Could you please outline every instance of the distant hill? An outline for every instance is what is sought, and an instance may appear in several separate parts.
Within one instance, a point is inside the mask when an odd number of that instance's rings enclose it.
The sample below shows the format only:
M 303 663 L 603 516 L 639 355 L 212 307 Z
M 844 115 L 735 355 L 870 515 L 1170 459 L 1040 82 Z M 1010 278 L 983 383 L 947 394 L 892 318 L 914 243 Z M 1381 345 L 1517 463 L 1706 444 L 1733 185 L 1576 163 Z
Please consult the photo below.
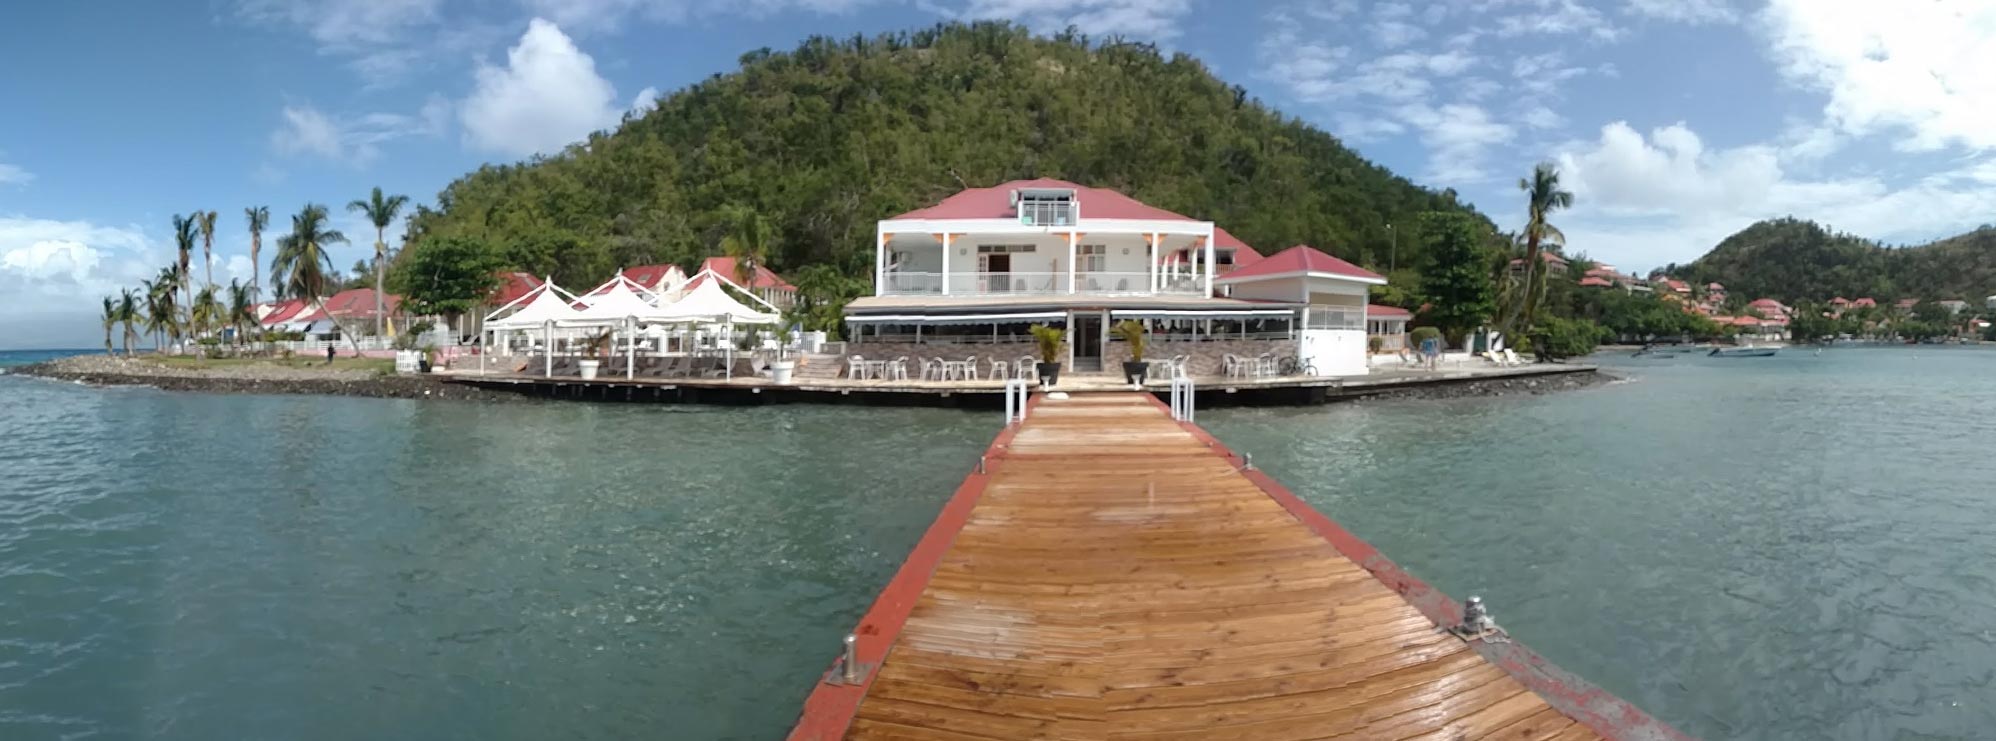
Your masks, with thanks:
M 1044 38 L 1005 23 L 978 23 L 851 39 L 811 38 L 787 53 L 760 49 L 741 56 L 739 71 L 711 78 L 665 97 L 652 110 L 551 157 L 514 165 L 484 167 L 453 182 L 410 221 L 411 250 L 431 236 L 476 235 L 504 248 L 517 268 L 579 286 L 605 279 L 617 266 L 666 262 L 688 265 L 716 251 L 721 207 L 739 203 L 765 215 L 781 233 L 770 265 L 780 271 L 824 264 L 848 276 L 870 276 L 875 220 L 927 205 L 963 188 L 1022 178 L 1052 177 L 1123 191 L 1147 203 L 1220 224 L 1264 252 L 1306 241 L 1363 264 L 1384 267 L 1391 247 L 1399 267 L 1419 266 L 1422 253 L 1412 232 L 1416 214 L 1432 210 L 1474 211 L 1448 191 L 1431 191 L 1364 159 L 1331 135 L 1266 107 L 1183 54 L 1167 57 L 1148 45 L 1064 35 Z
M 1787 302 L 1802 300 L 1824 301 L 1837 296 L 1852 298 L 1867 296 L 1883 301 L 1904 298 L 1968 300 L 1979 305 L 1983 297 L 1996 294 L 1996 227 L 1988 227 L 1923 245 L 1888 248 L 1868 239 L 1834 232 L 1814 222 L 1788 218 L 1758 222 L 1727 238 L 1691 264 L 1667 266 L 1662 272 L 1697 283 L 1722 282 L 1733 296 L 1750 298 L 1771 297 Z

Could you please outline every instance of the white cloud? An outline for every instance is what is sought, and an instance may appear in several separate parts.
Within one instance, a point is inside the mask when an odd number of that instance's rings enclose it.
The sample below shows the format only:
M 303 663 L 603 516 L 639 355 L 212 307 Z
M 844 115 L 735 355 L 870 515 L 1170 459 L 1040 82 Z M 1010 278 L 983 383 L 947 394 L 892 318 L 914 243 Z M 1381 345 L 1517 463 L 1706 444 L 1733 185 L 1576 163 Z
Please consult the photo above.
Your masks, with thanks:
M 1371 35 L 1382 47 L 1389 48 L 1404 46 L 1424 38 L 1428 35 L 1420 26 L 1400 20 L 1384 20 L 1372 24 L 1370 28 Z
M 397 39 L 410 28 L 434 22 L 438 19 L 443 0 L 244 0 L 239 5 L 241 13 L 251 20 L 265 23 L 295 26 L 306 30 L 313 39 L 324 45 L 340 47 L 353 47 L 390 42 Z
M 0 162 L 0 185 L 19 185 L 27 183 L 34 179 L 34 175 L 28 171 L 16 165 Z
M 1888 240 L 1916 241 L 1970 229 L 1988 220 L 1986 215 L 1996 209 L 1996 159 L 1984 159 L 1903 183 L 1890 183 L 1873 176 L 1850 176 L 1814 179 L 1795 177 L 1783 164 L 1794 159 L 1792 149 L 1768 145 L 1708 150 L 1700 136 L 1683 124 L 1658 128 L 1646 137 L 1623 122 L 1605 125 L 1596 141 L 1571 143 L 1556 156 L 1566 184 L 1576 195 L 1576 206 L 1566 231 L 1573 248 L 1627 267 L 1689 261 L 1712 247 L 1719 239 L 1757 220 L 1791 215 L 1824 223 L 1845 231 Z
M 1496 32 L 1501 36 L 1542 35 L 1584 35 L 1598 41 L 1614 41 L 1622 36 L 1621 30 L 1612 25 L 1602 13 L 1575 0 L 1513 0 L 1515 2 L 1495 4 L 1513 6 L 1505 8 L 1506 14 L 1496 18 Z
M 1545 105 L 1534 105 L 1525 110 L 1519 117 L 1520 122 L 1533 129 L 1551 129 L 1559 127 L 1565 123 L 1565 118 Z
M 1718 23 L 1732 23 L 1740 19 L 1739 11 L 1726 0 L 1627 0 L 1628 10 L 1637 15 L 1661 20 L 1693 24 Z
M 1833 9 L 1823 0 L 1774 0 L 1762 17 L 1778 68 L 1787 80 L 1828 94 L 1824 117 L 1842 131 L 1857 136 L 1894 131 L 1905 133 L 1897 144 L 1909 150 L 1933 150 L 1955 145 L 1981 150 L 1996 148 L 1996 76 L 1987 73 L 1996 66 L 1996 4 L 1974 0 L 1930 0 L 1914 3 L 1839 2 Z
M 99 313 L 98 299 L 133 285 L 167 262 L 164 254 L 152 255 L 147 238 L 136 228 L 103 226 L 86 222 L 45 220 L 22 216 L 0 217 L 0 332 L 1 342 L 17 346 L 93 346 L 91 334 L 77 334 L 69 327 L 94 327 L 94 321 L 84 323 Z
M 1399 118 L 1419 130 L 1429 153 L 1429 178 L 1442 184 L 1457 184 L 1489 178 L 1483 164 L 1485 154 L 1490 147 L 1510 141 L 1515 133 L 1514 128 L 1495 120 L 1482 107 L 1460 103 L 1431 107 L 1421 104 L 1402 105 L 1397 111 Z
M 81 284 L 92 277 L 100 259 L 96 250 L 80 242 L 63 240 L 37 241 L 25 247 L 12 249 L 0 254 L 0 271 L 6 271 L 33 281 L 48 281 Z
M 656 107 L 657 101 L 661 93 L 654 87 L 648 86 L 639 91 L 635 97 L 629 109 L 633 113 L 642 114 L 648 112 Z
M 1181 32 L 1179 24 L 1190 12 L 1191 0 L 928 0 L 917 5 L 949 17 L 964 19 L 1005 19 L 1018 21 L 1041 32 L 1052 32 L 1071 27 L 1094 36 L 1119 35 L 1138 38 L 1162 40 L 1176 38 Z
M 416 115 L 409 115 L 377 112 L 344 118 L 335 118 L 307 104 L 286 105 L 280 110 L 281 123 L 271 136 L 271 146 L 281 155 L 311 155 L 356 166 L 368 164 L 378 155 L 380 144 L 407 137 L 440 135 L 448 124 L 451 108 L 449 102 L 433 96 Z
M 459 106 L 467 144 L 476 148 L 516 156 L 553 153 L 595 131 L 616 124 L 624 110 L 616 105 L 613 85 L 596 73 L 593 59 L 582 51 L 553 23 L 536 18 L 509 52 L 504 67 L 481 64 L 476 73 L 476 88 Z

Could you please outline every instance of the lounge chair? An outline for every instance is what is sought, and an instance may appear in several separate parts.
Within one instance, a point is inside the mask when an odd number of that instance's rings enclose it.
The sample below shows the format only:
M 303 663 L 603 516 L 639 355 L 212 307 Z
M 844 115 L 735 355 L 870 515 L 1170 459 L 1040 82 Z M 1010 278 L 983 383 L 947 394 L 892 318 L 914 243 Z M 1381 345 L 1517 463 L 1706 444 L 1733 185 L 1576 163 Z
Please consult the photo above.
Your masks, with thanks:
M 1503 351 L 1504 356 L 1508 364 L 1514 366 L 1519 366 L 1524 365 L 1524 361 L 1517 355 L 1513 349 L 1506 347 Z

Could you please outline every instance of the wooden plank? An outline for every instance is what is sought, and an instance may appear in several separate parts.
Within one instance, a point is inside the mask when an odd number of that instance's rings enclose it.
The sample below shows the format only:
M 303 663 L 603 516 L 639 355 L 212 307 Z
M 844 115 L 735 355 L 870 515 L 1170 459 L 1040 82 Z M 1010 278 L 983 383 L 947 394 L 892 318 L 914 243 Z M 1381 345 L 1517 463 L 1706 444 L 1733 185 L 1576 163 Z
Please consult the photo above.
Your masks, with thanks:
M 923 585 L 850 722 L 848 737 L 885 739 L 1090 738 L 1467 738 L 1544 739 L 1587 730 L 1461 641 L 1313 530 L 1212 443 L 1168 418 L 1151 399 L 1137 394 L 1085 394 L 1066 400 L 1039 399 L 1027 423 L 1014 429 L 981 494 Z

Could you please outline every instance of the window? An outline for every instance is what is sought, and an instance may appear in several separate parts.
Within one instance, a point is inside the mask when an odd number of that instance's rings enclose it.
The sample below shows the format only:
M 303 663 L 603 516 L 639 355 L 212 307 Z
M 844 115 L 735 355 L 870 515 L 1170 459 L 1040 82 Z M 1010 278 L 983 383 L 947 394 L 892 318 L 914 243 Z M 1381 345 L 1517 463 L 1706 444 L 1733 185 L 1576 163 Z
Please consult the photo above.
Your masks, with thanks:
M 1104 272 L 1106 265 L 1106 245 L 1098 244 L 1083 244 L 1076 247 L 1077 261 L 1076 272 Z
M 991 254 L 1007 254 L 1030 253 L 1037 251 L 1035 245 L 1028 244 L 1006 245 L 979 245 L 977 250 L 980 255 Z
M 1028 226 L 1071 226 L 1076 224 L 1078 219 L 1078 203 L 1073 189 L 1042 188 L 1038 189 L 1023 189 L 1012 192 L 1012 200 L 1021 223 Z

